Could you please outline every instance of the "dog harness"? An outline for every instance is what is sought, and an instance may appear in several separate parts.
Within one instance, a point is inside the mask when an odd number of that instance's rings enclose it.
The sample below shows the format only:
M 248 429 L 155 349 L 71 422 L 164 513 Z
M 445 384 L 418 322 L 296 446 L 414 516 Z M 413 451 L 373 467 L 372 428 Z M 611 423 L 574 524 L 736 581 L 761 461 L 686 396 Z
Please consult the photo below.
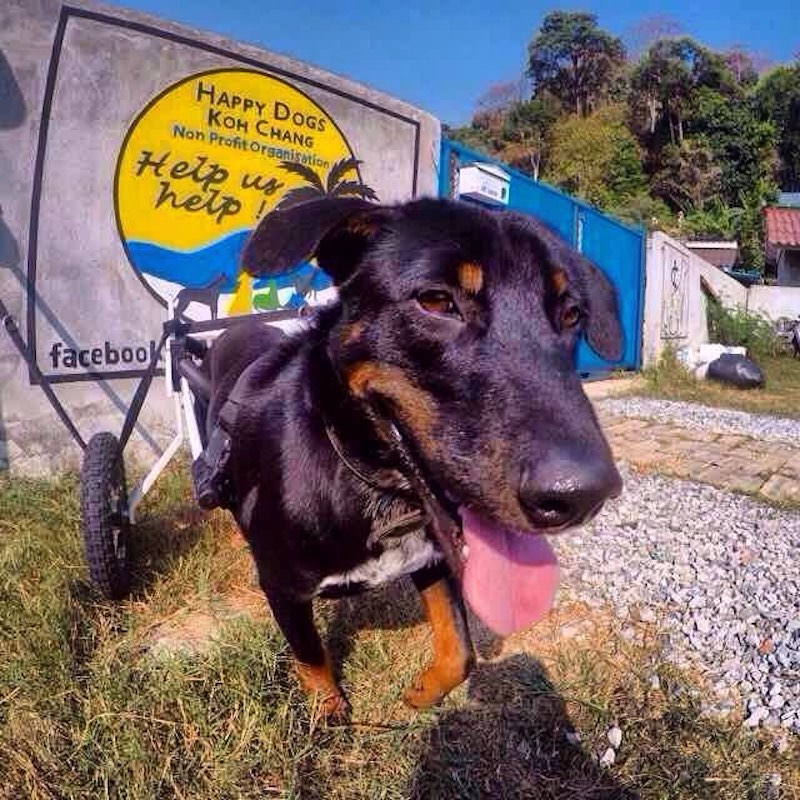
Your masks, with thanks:
M 370 542 L 375 543 L 387 537 L 398 537 L 421 528 L 435 541 L 454 575 L 460 575 L 463 568 L 461 549 L 463 538 L 458 513 L 446 501 L 440 500 L 423 474 L 396 424 L 376 411 L 371 404 L 362 403 L 365 416 L 388 446 L 399 466 L 399 472 L 416 498 L 419 507 L 387 521 L 370 534 Z M 191 465 L 194 495 L 199 506 L 205 510 L 221 507 L 231 511 L 235 502 L 235 493 L 229 470 L 230 459 L 239 415 L 248 394 L 249 375 L 260 362 L 256 359 L 243 370 L 220 409 L 217 420 L 204 449 Z M 344 465 L 354 476 L 371 489 L 386 493 L 398 490 L 383 485 L 368 475 L 348 457 L 333 427 L 326 420 L 325 431 L 333 450 Z
M 248 375 L 260 362 L 256 359 L 244 369 L 237 379 L 231 391 L 220 409 L 218 417 L 205 448 L 191 465 L 194 495 L 199 506 L 205 510 L 221 507 L 230 510 L 233 506 L 235 499 L 234 491 L 228 467 L 231 455 L 233 438 L 235 434 L 237 419 L 248 392 Z

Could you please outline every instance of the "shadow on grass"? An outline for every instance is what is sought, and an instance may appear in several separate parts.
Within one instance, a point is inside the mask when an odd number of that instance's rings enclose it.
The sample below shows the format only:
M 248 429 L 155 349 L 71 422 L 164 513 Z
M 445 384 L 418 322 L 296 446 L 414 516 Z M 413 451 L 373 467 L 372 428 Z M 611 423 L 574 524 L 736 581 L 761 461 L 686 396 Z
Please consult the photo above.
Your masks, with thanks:
M 132 577 L 131 592 L 132 597 L 141 596 L 158 578 L 166 574 L 183 558 L 197 548 L 206 534 L 206 528 L 209 523 L 209 515 L 190 501 L 174 505 L 170 509 L 155 508 L 136 520 L 130 543 L 130 556 Z
M 518 653 L 499 662 L 479 664 L 469 678 L 468 706 L 444 712 L 427 734 L 420 760 L 411 781 L 409 792 L 411 798 L 529 798 L 561 800 L 601 799 L 606 800 L 635 800 L 638 795 L 622 786 L 582 748 L 567 741 L 566 734 L 573 730 L 564 701 L 555 691 L 540 663 L 528 655 Z

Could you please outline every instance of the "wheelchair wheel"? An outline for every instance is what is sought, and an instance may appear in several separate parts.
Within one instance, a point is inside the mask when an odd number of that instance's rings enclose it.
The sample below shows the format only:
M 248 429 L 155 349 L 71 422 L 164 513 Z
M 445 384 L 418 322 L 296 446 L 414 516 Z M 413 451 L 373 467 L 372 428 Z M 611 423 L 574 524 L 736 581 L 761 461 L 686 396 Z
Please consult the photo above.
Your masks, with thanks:
M 130 583 L 130 568 L 128 554 L 130 527 L 127 506 L 128 501 L 125 481 L 124 466 L 117 438 L 111 433 L 103 432 L 95 435 L 90 439 L 84 454 L 81 472 L 81 517 L 85 554 L 91 580 L 104 595 L 111 599 L 119 599 L 127 594 Z

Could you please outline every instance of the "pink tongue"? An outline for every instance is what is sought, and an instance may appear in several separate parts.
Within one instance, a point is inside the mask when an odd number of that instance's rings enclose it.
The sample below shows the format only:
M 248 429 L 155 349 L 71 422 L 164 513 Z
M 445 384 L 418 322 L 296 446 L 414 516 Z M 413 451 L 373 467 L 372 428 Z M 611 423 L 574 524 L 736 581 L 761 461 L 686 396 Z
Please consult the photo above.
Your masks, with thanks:
M 545 536 L 520 533 L 497 525 L 463 507 L 460 512 L 465 540 L 469 550 L 464 570 L 463 587 L 465 598 L 477 616 L 497 634 L 506 635 L 522 629 L 539 619 L 551 608 L 559 580 L 559 570 L 556 557 Z

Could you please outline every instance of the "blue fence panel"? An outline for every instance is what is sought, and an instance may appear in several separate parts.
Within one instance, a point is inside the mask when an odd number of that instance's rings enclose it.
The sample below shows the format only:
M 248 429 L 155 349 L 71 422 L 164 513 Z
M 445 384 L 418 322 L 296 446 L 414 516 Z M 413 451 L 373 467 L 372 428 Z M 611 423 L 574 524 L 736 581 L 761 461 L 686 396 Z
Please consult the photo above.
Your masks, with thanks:
M 616 367 L 625 368 L 639 368 L 640 362 L 643 295 L 644 232 L 633 229 L 594 209 L 582 207 L 577 212 L 577 247 L 587 258 L 600 267 L 616 288 L 624 341 L 623 353 L 620 359 L 612 364 L 599 357 L 582 340 L 578 350 L 578 369 L 582 372 L 594 372 Z
M 614 285 L 617 292 L 624 338 L 624 349 L 621 359 L 612 363 L 600 358 L 582 341 L 577 354 L 578 372 L 589 374 L 606 371 L 616 368 L 637 369 L 641 362 L 641 337 L 644 285 L 644 232 L 620 222 L 546 184 L 538 182 L 498 161 L 470 150 L 454 142 L 442 140 L 439 185 L 440 196 L 451 197 L 456 195 L 458 167 L 475 161 L 494 163 L 510 174 L 509 208 L 535 217 L 547 225 L 601 268 Z

